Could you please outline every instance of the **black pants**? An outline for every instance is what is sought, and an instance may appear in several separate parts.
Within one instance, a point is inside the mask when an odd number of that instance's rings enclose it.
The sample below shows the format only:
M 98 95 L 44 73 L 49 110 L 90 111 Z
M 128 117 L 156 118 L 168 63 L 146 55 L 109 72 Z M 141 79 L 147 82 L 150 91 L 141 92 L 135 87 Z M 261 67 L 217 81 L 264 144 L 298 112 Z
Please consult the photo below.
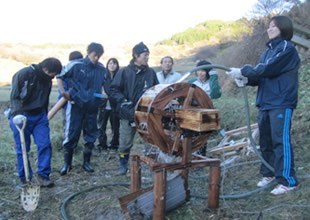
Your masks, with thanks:
M 270 177 L 275 176 L 278 183 L 287 186 L 296 186 L 298 183 L 295 175 L 294 164 L 294 155 L 291 143 L 291 138 L 290 134 L 291 126 L 291 121 L 293 110 L 291 109 L 272 109 L 272 110 L 259 111 L 258 121 L 260 136 L 260 149 L 262 153 L 263 158 L 274 168 L 275 172 L 270 171 L 263 163 L 261 166 L 260 173 L 265 177 Z
M 98 114 L 97 125 L 98 123 L 99 136 L 98 138 L 99 144 L 98 146 L 102 148 L 107 148 L 107 139 L 106 130 L 108 121 L 110 120 L 111 130 L 112 128 L 112 136 L 113 134 L 110 144 L 113 148 L 114 147 L 119 145 L 119 131 L 120 123 L 118 115 L 114 110 L 109 110 L 104 108 L 100 108 Z

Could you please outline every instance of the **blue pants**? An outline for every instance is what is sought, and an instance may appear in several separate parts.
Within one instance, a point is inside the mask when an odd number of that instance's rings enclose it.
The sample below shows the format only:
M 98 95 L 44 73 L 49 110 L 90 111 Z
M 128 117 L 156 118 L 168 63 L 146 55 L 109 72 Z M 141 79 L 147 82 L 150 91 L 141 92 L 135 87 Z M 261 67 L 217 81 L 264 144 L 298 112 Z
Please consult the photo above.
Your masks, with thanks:
M 75 104 L 68 102 L 66 110 L 66 121 L 64 138 L 63 145 L 64 149 L 68 150 L 69 149 L 73 149 L 77 147 L 82 130 L 83 130 L 84 146 L 84 152 L 91 153 L 98 135 L 97 121 L 97 117 L 98 107 L 94 108 L 88 108 L 87 105 L 83 108 L 82 108 Z
M 259 111 L 258 121 L 260 136 L 260 149 L 262 153 L 263 158 L 274 168 L 275 172 L 270 171 L 263 163 L 261 166 L 260 173 L 265 177 L 270 177 L 275 176 L 278 183 L 287 186 L 296 186 L 298 183 L 295 175 L 294 164 L 294 158 L 293 149 L 292 149 L 290 132 L 291 128 L 291 121 L 293 110 L 291 109 L 272 109 L 272 110 Z
M 49 124 L 46 112 L 35 115 L 31 115 L 26 113 L 23 115 L 26 116 L 27 120 L 26 126 L 24 130 L 25 141 L 27 153 L 30 151 L 31 139 L 32 134 L 34 141 L 37 146 L 37 158 L 38 162 L 37 173 L 44 178 L 48 179 L 51 171 L 51 161 L 52 151 L 50 139 L 50 133 Z M 22 151 L 19 131 L 17 129 L 11 118 L 10 123 L 11 130 L 13 131 L 13 135 L 16 147 L 17 163 L 18 175 L 21 180 L 25 180 L 25 176 L 23 162 Z M 33 174 L 28 157 L 29 171 L 29 177 L 31 178 Z

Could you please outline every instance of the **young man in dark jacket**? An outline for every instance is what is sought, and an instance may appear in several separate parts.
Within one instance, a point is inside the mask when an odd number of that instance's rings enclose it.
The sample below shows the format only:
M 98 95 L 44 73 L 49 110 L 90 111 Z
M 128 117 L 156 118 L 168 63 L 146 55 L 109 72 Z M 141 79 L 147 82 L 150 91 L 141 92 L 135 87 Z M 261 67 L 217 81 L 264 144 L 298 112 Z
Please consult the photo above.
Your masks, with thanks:
M 37 145 L 38 149 L 38 170 L 37 168 L 38 179 L 41 186 L 50 187 L 55 184 L 49 179 L 49 177 L 51 170 L 51 159 L 52 151 L 50 139 L 50 134 L 49 123 L 47 117 L 47 113 L 49 102 L 49 97 L 52 86 L 52 79 L 61 72 L 62 66 L 61 62 L 55 58 L 47 58 L 38 64 L 34 64 L 20 70 L 13 76 L 12 85 L 12 89 L 10 99 L 11 113 L 10 122 L 10 126 L 13 132 L 16 148 L 18 176 L 23 184 L 26 180 L 24 169 L 20 137 L 19 132 L 13 122 L 13 117 L 20 114 L 24 115 L 27 119 L 26 125 L 24 132 L 27 152 L 30 152 L 31 139 L 31 135 L 33 135 L 34 141 Z M 33 173 L 29 162 L 29 177 L 32 177 Z
M 142 42 L 133 47 L 132 53 L 132 57 L 133 57 L 128 66 L 123 68 L 118 72 L 113 81 L 110 88 L 111 93 L 110 96 L 111 99 L 118 103 L 118 107 L 120 120 L 120 136 L 119 155 L 120 167 L 119 174 L 122 175 L 126 174 L 128 169 L 128 163 L 130 151 L 133 145 L 133 142 L 136 131 L 134 121 L 134 116 L 135 106 L 139 99 L 146 90 L 154 85 L 158 84 L 157 76 L 154 70 L 148 66 L 149 50 L 145 44 Z
M 64 156 L 64 165 L 60 172 L 63 176 L 71 169 L 72 161 L 73 151 L 77 146 L 81 132 L 83 129 L 84 144 L 83 157 L 84 159 L 82 168 L 87 172 L 95 172 L 90 163 L 93 147 L 98 135 L 97 124 L 97 114 L 100 101 L 96 96 L 96 94 L 101 94 L 104 82 L 104 77 L 106 73 L 106 68 L 98 61 L 104 52 L 102 44 L 92 43 L 87 47 L 87 54 L 86 58 L 70 62 L 66 67 L 59 77 L 61 79 L 67 79 L 70 84 L 69 90 L 65 91 L 62 85 L 58 84 L 64 98 L 68 100 L 66 111 L 66 124 L 63 144 Z

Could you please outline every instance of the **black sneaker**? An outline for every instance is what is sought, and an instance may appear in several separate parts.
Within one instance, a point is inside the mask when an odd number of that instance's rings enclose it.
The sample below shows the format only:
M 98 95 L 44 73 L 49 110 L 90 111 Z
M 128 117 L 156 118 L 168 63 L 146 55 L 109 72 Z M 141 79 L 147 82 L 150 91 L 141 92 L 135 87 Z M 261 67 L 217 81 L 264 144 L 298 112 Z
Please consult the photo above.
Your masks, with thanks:
M 48 178 L 43 177 L 39 175 L 38 174 L 38 179 L 37 177 L 40 186 L 43 187 L 52 187 L 54 186 L 54 182 L 52 181 Z

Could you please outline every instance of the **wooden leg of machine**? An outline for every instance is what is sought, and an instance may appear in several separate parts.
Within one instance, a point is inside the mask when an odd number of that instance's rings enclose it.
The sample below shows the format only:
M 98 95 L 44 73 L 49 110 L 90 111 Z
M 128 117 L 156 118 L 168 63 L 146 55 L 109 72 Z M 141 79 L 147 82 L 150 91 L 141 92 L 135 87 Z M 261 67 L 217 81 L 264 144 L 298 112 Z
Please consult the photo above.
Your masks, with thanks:
M 141 167 L 140 160 L 138 155 L 134 155 L 136 156 L 133 156 L 130 164 L 131 168 L 131 188 L 130 186 L 131 192 L 136 192 L 140 190 L 141 190 Z
M 221 173 L 220 166 L 211 166 L 210 169 L 209 183 L 208 190 L 208 208 L 212 209 L 216 209 L 219 208 L 219 197 L 220 181 L 220 177 Z
M 183 154 L 182 163 L 185 165 L 191 162 L 192 152 L 192 138 L 190 137 L 185 137 L 183 141 L 183 146 L 182 144 L 183 150 Z M 188 187 L 188 179 L 189 169 L 187 168 L 183 170 L 182 171 L 182 175 L 184 179 L 184 188 L 186 191 L 186 201 L 189 201 L 190 199 L 190 191 Z
M 165 169 L 162 169 L 162 170 L 155 172 L 154 183 L 154 203 L 153 216 L 153 220 L 160 220 L 164 219 L 165 215 L 165 211 L 166 195 L 166 180 L 167 174 Z
M 183 171 L 182 169 L 181 175 L 183 176 L 184 180 L 184 188 L 186 192 L 186 196 L 185 200 L 188 201 L 190 201 L 190 191 L 188 185 L 189 187 L 188 179 L 189 173 L 189 169 L 184 169 Z

